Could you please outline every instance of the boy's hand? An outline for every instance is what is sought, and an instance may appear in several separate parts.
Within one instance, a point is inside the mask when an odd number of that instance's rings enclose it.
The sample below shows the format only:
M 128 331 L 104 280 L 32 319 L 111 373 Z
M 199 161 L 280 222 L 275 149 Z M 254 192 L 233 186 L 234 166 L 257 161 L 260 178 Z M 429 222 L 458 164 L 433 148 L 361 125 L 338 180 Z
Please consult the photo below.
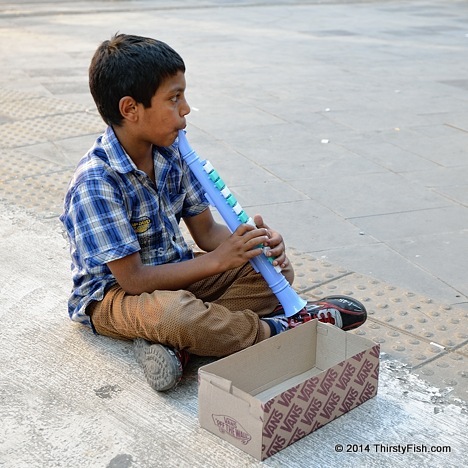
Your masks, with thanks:
M 254 215 L 254 221 L 258 229 L 259 228 L 263 228 L 267 230 L 268 240 L 263 242 L 264 246 L 271 248 L 265 254 L 269 257 L 276 257 L 272 264 L 275 266 L 279 265 L 282 269 L 287 267 L 289 263 L 285 253 L 285 245 L 282 236 L 277 232 L 273 230 L 264 223 L 263 218 L 259 215 Z
M 269 231 L 266 227 L 256 228 L 247 224 L 241 224 L 230 236 L 215 249 L 212 253 L 218 256 L 223 271 L 226 270 L 236 268 L 246 263 L 246 262 L 262 253 L 262 249 L 258 248 L 260 244 L 264 245 L 271 242 Z

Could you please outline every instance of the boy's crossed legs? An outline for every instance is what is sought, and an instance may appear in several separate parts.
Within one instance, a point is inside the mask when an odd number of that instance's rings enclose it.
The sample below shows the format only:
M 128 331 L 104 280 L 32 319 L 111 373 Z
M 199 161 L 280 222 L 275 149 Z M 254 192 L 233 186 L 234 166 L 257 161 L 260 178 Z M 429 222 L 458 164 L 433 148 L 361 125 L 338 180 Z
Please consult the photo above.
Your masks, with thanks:
M 259 316 L 270 314 L 279 302 L 271 291 L 261 275 L 257 274 L 250 265 L 246 265 L 206 279 L 193 284 L 185 290 L 171 291 L 156 291 L 135 296 L 126 294 L 118 285 L 113 286 L 106 294 L 103 300 L 92 304 L 88 309 L 97 333 L 120 339 L 131 339 L 142 338 L 150 342 L 163 344 L 198 355 L 219 357 L 228 355 L 250 346 L 266 338 L 264 330 L 260 323 Z M 289 281 L 293 277 L 292 268 L 284 272 Z

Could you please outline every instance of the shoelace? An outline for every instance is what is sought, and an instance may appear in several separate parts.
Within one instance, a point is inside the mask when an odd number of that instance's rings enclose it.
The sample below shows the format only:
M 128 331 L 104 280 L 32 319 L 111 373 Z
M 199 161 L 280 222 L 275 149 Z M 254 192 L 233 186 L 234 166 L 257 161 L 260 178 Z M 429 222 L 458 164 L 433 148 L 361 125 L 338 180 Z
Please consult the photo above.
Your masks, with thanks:
M 299 312 L 298 314 L 288 319 L 289 328 L 294 328 L 299 325 L 303 323 L 305 323 L 316 318 L 316 314 L 312 314 L 307 312 Z
M 317 315 L 318 320 L 323 323 L 329 323 L 333 325 L 335 325 L 336 321 L 335 318 L 330 311 L 320 311 Z
M 289 328 L 294 328 L 299 325 L 307 322 L 316 318 L 323 323 L 328 323 L 334 325 L 336 324 L 336 320 L 334 316 L 330 310 L 323 310 L 315 313 L 314 311 L 301 312 L 295 316 L 291 317 L 288 321 L 289 325 Z

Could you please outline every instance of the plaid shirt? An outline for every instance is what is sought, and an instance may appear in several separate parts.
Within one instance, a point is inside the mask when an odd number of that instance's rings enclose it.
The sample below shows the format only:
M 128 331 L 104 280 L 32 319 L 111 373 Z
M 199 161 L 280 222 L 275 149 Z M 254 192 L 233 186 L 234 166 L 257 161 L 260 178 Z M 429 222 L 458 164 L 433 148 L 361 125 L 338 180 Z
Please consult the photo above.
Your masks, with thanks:
M 208 205 L 202 188 L 180 156 L 176 141 L 171 147 L 154 149 L 153 154 L 156 179 L 156 184 L 143 172 L 138 169 L 122 147 L 112 129 L 108 127 L 105 133 L 98 138 L 93 148 L 82 158 L 69 185 L 64 204 L 64 211 L 60 218 L 68 238 L 72 260 L 73 288 L 68 307 L 70 319 L 90 325 L 85 309 L 90 302 L 102 300 L 108 288 L 117 283 L 106 263 L 140 251 L 143 264 L 154 265 L 183 261 L 194 257 L 182 235 L 179 226 L 180 218 L 194 216 L 204 211 Z

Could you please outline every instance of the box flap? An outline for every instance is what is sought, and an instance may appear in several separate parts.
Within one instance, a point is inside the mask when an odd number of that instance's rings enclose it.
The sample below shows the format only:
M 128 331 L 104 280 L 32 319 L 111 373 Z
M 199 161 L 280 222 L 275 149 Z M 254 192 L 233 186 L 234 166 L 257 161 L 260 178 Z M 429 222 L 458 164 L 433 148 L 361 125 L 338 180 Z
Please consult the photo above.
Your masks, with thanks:
M 332 367 L 345 360 L 374 346 L 376 344 L 370 340 L 346 331 L 340 329 L 333 325 L 318 322 L 317 327 L 317 354 L 316 367 L 323 370 Z
M 233 385 L 231 380 L 224 378 L 206 370 L 204 367 L 199 368 L 199 376 L 200 382 L 203 381 L 227 394 L 232 395 L 233 397 L 243 401 L 250 408 L 249 412 L 257 419 L 261 419 L 263 412 L 261 406 L 256 398 L 250 394 L 234 386 Z
M 204 371 L 200 367 L 199 374 L 200 378 L 203 378 L 207 380 L 213 385 L 227 392 L 227 393 L 231 393 L 232 385 L 232 384 L 231 380 L 221 377 L 215 374 Z
M 346 349 L 347 333 L 333 325 L 318 322 L 317 327 L 317 350 L 318 348 L 316 366 L 322 370 L 333 366 L 346 359 Z

